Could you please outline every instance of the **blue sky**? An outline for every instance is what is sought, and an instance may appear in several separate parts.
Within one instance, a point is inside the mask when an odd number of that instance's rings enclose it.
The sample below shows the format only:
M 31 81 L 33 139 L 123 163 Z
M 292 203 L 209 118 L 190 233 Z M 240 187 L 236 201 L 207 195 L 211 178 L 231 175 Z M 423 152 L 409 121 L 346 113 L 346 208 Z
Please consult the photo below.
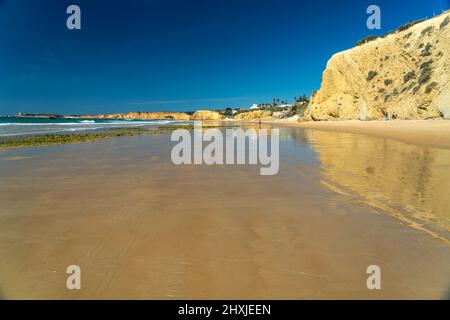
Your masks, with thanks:
M 292 101 L 294 96 L 309 94 L 320 87 L 321 74 L 329 58 L 335 53 L 354 46 L 355 42 L 371 34 L 383 34 L 409 21 L 432 16 L 450 7 L 450 0 L 375 1 L 355 0 L 276 1 L 268 0 L 130 0 L 126 1 L 74 0 L 45 0 L 37 1 L 15 0 L 0 0 L 0 114 L 14 114 L 18 112 L 81 114 L 136 111 L 184 111 L 202 108 L 219 108 L 227 106 L 248 106 L 252 103 L 270 101 L 275 97 Z M 366 8 L 371 4 L 380 5 L 382 12 L 382 30 L 374 32 L 366 28 Z M 81 9 L 81 30 L 70 31 L 66 27 L 66 7 L 76 3 Z

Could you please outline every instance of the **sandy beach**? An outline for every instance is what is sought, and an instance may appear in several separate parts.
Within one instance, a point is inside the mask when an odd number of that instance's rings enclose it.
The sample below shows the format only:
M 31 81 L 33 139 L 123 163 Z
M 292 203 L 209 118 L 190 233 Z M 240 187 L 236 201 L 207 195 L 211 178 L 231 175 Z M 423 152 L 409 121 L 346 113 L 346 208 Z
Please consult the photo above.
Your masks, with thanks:
M 298 122 L 300 123 L 288 122 L 292 126 L 330 131 L 362 134 L 384 138 L 394 139 L 400 141 L 429 147 L 446 148 L 450 148 L 450 120 L 406 120 L 384 121 L 369 121 L 347 120 L 348 121 Z
M 387 138 L 342 132 L 307 129 L 289 125 L 275 125 L 280 128 L 280 172 L 275 176 L 260 176 L 256 166 L 174 166 L 170 160 L 170 134 L 113 138 L 90 143 L 9 150 L 0 152 L 0 292 L 3 299 L 231 299 L 385 299 L 448 298 L 450 283 L 450 222 L 449 177 L 450 149 L 408 144 Z M 72 291 L 66 289 L 66 267 L 75 264 L 82 269 L 82 290 Z M 382 290 L 368 290 L 366 268 L 375 264 L 382 269 Z

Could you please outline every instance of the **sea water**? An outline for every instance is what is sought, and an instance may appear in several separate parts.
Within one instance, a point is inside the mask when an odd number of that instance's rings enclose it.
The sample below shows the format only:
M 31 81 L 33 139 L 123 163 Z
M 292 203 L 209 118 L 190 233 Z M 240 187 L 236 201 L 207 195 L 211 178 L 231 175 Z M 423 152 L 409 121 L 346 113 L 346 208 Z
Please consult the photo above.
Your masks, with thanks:
M 150 120 L 146 121 L 138 120 L 110 119 L 84 119 L 80 118 L 74 119 L 60 119 L 38 118 L 16 117 L 0 117 L 0 137 L 36 134 L 77 132 L 82 131 L 89 131 L 107 128 L 118 127 L 131 127 L 149 125 L 160 125 L 177 121 L 171 120 Z

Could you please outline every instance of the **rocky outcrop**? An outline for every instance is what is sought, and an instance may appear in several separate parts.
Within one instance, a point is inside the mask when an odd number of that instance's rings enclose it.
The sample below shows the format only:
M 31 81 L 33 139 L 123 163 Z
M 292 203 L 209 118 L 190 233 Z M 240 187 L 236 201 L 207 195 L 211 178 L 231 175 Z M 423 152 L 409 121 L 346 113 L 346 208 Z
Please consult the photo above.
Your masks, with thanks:
M 188 114 L 179 112 L 128 112 L 130 113 L 108 114 L 93 115 L 89 115 L 79 116 L 82 118 L 87 118 L 108 119 L 121 119 L 144 120 L 190 120 L 190 116 Z
M 191 120 L 219 120 L 223 118 L 223 116 L 219 114 L 219 113 L 215 111 L 203 110 L 198 110 L 191 116 Z
M 257 110 L 253 110 L 255 111 L 251 111 L 237 114 L 234 118 L 234 119 L 238 120 L 242 120 L 246 121 L 260 119 L 267 118 L 271 117 L 272 113 L 271 111 Z
M 323 74 L 321 88 L 313 95 L 303 118 L 307 120 L 333 120 L 356 119 L 364 120 L 381 119 L 387 114 L 391 115 L 394 111 L 400 119 L 450 118 L 450 10 L 436 17 L 410 26 L 402 27 L 397 31 L 335 55 L 330 59 Z

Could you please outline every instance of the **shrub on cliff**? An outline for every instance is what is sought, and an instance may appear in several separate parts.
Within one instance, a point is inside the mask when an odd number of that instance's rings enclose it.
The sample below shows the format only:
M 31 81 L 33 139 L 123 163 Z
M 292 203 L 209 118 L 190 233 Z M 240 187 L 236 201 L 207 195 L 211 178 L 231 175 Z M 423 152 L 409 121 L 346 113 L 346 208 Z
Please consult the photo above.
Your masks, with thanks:
M 233 110 L 231 108 L 227 108 L 221 113 L 225 116 L 232 116 L 233 114 Z
M 433 60 L 429 60 L 425 62 L 420 65 L 420 69 L 431 68 L 431 64 L 433 63 Z
M 410 32 L 406 34 L 403 38 L 405 39 L 409 39 L 412 35 L 414 33 Z
M 423 37 L 426 33 L 427 34 L 429 35 L 434 29 L 434 27 L 433 26 L 430 26 L 426 27 L 426 28 L 422 30 L 421 34 Z
M 420 19 L 420 20 L 409 22 L 399 27 L 398 29 L 389 31 L 389 32 L 384 35 L 380 36 L 377 36 L 371 35 L 361 40 L 356 43 L 357 46 L 360 46 L 377 39 L 380 38 L 384 38 L 389 35 L 395 33 L 404 31 L 417 24 L 426 20 L 427 19 Z M 431 33 L 434 29 L 434 27 L 430 26 L 421 31 L 423 36 L 427 33 Z M 450 21 L 449 17 L 447 16 L 441 24 L 441 28 L 445 27 Z M 412 34 L 411 32 L 404 36 L 404 39 L 408 39 Z
M 398 28 L 398 31 L 401 32 L 406 30 L 418 23 L 425 21 L 427 19 L 420 19 L 420 20 L 409 22 L 408 23 L 403 25 Z M 410 33 L 408 37 L 412 34 Z
M 371 81 L 375 76 L 377 76 L 378 73 L 375 71 L 369 71 L 367 78 L 367 81 Z
M 422 63 L 420 67 L 421 68 L 421 72 L 420 76 L 418 80 L 418 84 L 421 85 L 429 81 L 431 77 L 432 71 L 431 63 L 434 61 L 430 60 L 429 61 Z
M 309 101 L 307 100 L 305 101 L 298 101 L 293 104 L 290 111 L 287 112 L 286 117 L 291 117 L 295 115 L 303 116 L 308 106 Z
M 416 71 L 411 71 L 407 72 L 404 76 L 404 83 L 405 83 L 411 80 L 412 79 L 414 79 L 416 75 L 415 72 Z
M 445 19 L 441 22 L 440 27 L 441 30 L 443 28 L 450 23 L 450 17 L 447 15 Z
M 377 36 L 370 35 L 365 38 L 361 40 L 356 43 L 357 46 L 360 46 L 367 43 L 377 39 L 381 37 Z
M 422 51 L 420 55 L 421 56 L 430 56 L 431 54 L 432 45 L 429 43 L 427 43 L 427 44 L 423 50 Z
M 428 84 L 425 90 L 425 91 L 428 95 L 438 84 L 437 82 L 433 81 L 432 83 Z
M 429 81 L 431 77 L 431 73 L 422 73 L 418 80 L 419 85 L 421 85 Z

